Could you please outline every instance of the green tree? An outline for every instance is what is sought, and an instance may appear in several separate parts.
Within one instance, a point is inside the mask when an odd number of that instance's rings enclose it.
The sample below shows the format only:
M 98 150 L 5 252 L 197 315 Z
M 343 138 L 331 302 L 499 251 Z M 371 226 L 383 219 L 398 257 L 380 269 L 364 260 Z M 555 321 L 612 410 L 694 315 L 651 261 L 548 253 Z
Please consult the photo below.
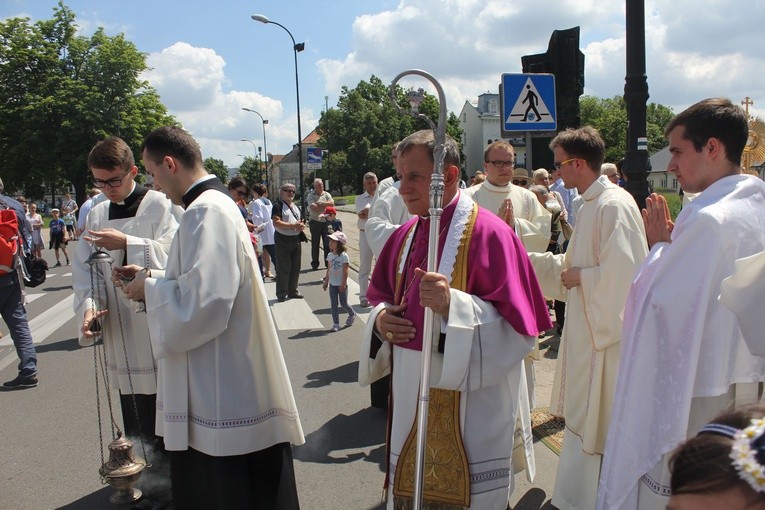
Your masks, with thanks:
M 251 186 L 256 183 L 264 182 L 264 164 L 254 157 L 246 156 L 239 168 L 238 174 L 242 177 L 249 186 Z
M 91 178 L 86 164 L 88 152 L 96 142 L 112 134 L 122 137 L 136 152 L 148 132 L 160 126 L 174 123 L 155 91 L 146 82 L 139 79 L 140 73 L 146 70 L 146 56 L 122 35 L 110 37 L 99 27 L 91 37 L 76 36 L 75 14 L 61 0 L 53 11 L 53 18 L 32 23 L 29 18 L 14 18 L 0 21 L 0 157 L 3 161 L 4 176 L 10 189 L 23 189 L 30 197 L 41 197 L 46 190 L 54 191 L 69 183 L 74 184 L 78 201 L 82 201 Z
M 203 159 L 203 164 L 206 170 L 210 173 L 214 174 L 220 179 L 222 183 L 227 184 L 229 179 L 228 176 L 229 173 L 227 168 L 222 160 L 211 157 Z
M 591 96 L 581 96 L 580 101 L 581 120 L 583 125 L 591 125 L 599 130 L 604 139 L 606 146 L 606 161 L 615 162 L 623 158 L 626 153 L 627 121 L 627 107 L 623 97 L 619 96 L 608 99 L 604 99 Z M 670 108 L 656 103 L 649 103 L 647 107 L 646 116 L 648 144 L 649 154 L 653 154 L 668 145 L 664 135 L 664 130 L 674 115 Z
M 373 74 L 368 82 L 363 80 L 354 88 L 343 87 L 337 106 L 323 112 L 317 129 L 320 135 L 319 145 L 330 152 L 323 162 L 323 169 L 316 172 L 316 176 L 330 179 L 331 191 L 342 195 L 348 192 L 357 193 L 361 192 L 361 182 L 364 172 L 375 171 L 380 179 L 392 175 L 394 171 L 390 157 L 392 145 L 417 130 L 429 127 L 425 122 L 400 113 L 395 108 L 388 96 L 388 86 Z M 428 94 L 419 109 L 436 122 L 438 117 L 438 101 L 433 95 Z M 461 133 L 456 115 L 450 113 L 447 122 L 447 133 L 459 140 Z M 398 86 L 397 94 L 399 104 L 409 109 L 404 90 Z

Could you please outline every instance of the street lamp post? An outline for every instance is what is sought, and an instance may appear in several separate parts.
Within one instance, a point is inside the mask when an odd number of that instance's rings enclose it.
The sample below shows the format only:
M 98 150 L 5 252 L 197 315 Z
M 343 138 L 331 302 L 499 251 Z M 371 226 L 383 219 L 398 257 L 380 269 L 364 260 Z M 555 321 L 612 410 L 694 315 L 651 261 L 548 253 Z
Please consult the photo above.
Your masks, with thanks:
M 253 145 L 254 152 L 257 153 L 257 147 L 253 141 L 248 139 L 242 139 L 239 141 L 246 142 L 247 142 Z
M 301 197 L 301 214 L 304 219 L 306 217 L 305 194 L 304 186 L 303 163 L 302 136 L 300 114 L 299 82 L 298 73 L 297 53 L 303 51 L 305 47 L 305 43 L 296 43 L 292 33 L 284 26 L 277 22 L 269 20 L 266 16 L 258 14 L 250 16 L 254 20 L 266 24 L 273 24 L 278 26 L 288 33 L 293 43 L 295 72 L 296 92 L 297 114 L 298 144 L 299 174 L 299 186 Z
M 258 151 L 258 147 L 256 145 L 252 140 L 246 139 L 241 139 L 240 141 L 244 142 L 248 142 L 253 145 L 254 152 L 254 156 L 256 167 L 256 173 L 259 173 Z M 258 177 L 260 176 L 256 175 L 254 177 L 255 179 L 260 178 Z
M 644 0 L 626 0 L 626 63 L 625 92 L 624 97 L 628 114 L 627 137 L 627 148 L 622 170 L 626 177 L 626 190 L 631 193 L 640 209 L 645 208 L 645 200 L 649 194 L 647 176 L 651 169 L 648 151 L 648 143 L 646 131 L 646 105 L 649 98 L 646 72 L 645 35 L 645 14 Z
M 265 172 L 265 184 L 267 190 L 268 188 L 268 156 L 266 136 L 266 130 L 265 126 L 269 121 L 263 117 L 260 113 L 254 110 L 247 108 L 242 107 L 242 110 L 253 113 L 257 114 L 260 118 L 262 122 L 263 134 L 263 147 L 265 155 L 265 163 L 266 167 Z

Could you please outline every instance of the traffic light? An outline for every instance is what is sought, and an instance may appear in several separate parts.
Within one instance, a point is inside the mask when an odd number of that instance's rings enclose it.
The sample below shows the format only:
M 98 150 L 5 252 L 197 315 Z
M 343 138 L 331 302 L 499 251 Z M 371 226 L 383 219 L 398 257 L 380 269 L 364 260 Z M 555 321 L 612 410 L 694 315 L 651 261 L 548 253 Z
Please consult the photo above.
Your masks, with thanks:
M 524 73 L 550 73 L 555 75 L 556 87 L 556 104 L 558 117 L 557 121 L 558 129 L 562 130 L 571 127 L 579 127 L 581 123 L 579 112 L 579 98 L 584 92 L 584 55 L 579 49 L 579 41 L 580 27 L 575 27 L 570 29 L 553 31 L 546 53 L 522 56 L 522 69 Z

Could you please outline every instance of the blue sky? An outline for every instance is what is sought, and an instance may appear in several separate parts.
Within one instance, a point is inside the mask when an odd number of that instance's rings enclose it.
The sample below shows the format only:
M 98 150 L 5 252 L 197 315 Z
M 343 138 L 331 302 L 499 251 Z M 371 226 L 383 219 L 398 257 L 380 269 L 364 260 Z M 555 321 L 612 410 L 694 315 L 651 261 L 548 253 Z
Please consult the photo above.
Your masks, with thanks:
M 447 93 L 447 108 L 458 114 L 466 100 L 473 101 L 484 91 L 496 92 L 501 73 L 520 72 L 520 56 L 545 51 L 552 30 L 581 26 L 581 49 L 586 55 L 585 93 L 601 97 L 621 95 L 624 87 L 624 3 L 593 0 L 539 0 L 532 2 L 513 0 L 280 0 L 258 1 L 226 0 L 68 0 L 65 4 L 75 12 L 82 33 L 88 35 L 101 25 L 111 36 L 121 32 L 147 55 L 152 70 L 144 76 L 158 91 L 168 108 L 199 141 L 205 155 L 223 159 L 228 166 L 238 166 L 243 158 L 237 154 L 253 154 L 253 146 L 239 139 L 252 139 L 256 145 L 263 146 L 261 122 L 256 115 L 241 111 L 241 107 L 253 108 L 268 119 L 267 140 L 269 153 L 286 153 L 297 140 L 293 57 L 290 36 L 279 27 L 250 20 L 251 14 L 263 14 L 289 28 L 297 42 L 306 42 L 306 50 L 298 55 L 303 136 L 315 126 L 328 95 L 329 107 L 335 106 L 342 86 L 352 87 L 374 74 L 387 82 L 404 69 L 423 68 L 438 78 Z M 646 47 L 650 100 L 679 110 L 704 97 L 723 95 L 737 102 L 749 95 L 755 102 L 752 113 L 765 118 L 765 82 L 760 78 L 765 65 L 765 38 L 760 25 L 765 16 L 765 6 L 756 1 L 744 8 L 735 0 L 646 0 Z M 0 17 L 29 16 L 34 20 L 51 18 L 56 0 L 0 0 Z

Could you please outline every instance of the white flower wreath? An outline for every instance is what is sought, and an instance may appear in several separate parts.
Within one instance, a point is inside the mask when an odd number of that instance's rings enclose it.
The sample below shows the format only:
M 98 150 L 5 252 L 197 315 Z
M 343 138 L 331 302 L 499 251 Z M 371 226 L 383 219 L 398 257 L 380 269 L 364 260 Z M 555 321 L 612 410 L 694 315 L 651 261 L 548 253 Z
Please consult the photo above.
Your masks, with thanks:
M 762 437 L 765 432 L 765 418 L 761 419 L 752 419 L 750 425 L 746 428 L 735 433 L 730 455 L 733 464 L 742 479 L 746 481 L 756 492 L 765 492 L 765 467 L 760 462 L 757 457 L 757 450 L 753 447 L 753 443 Z

